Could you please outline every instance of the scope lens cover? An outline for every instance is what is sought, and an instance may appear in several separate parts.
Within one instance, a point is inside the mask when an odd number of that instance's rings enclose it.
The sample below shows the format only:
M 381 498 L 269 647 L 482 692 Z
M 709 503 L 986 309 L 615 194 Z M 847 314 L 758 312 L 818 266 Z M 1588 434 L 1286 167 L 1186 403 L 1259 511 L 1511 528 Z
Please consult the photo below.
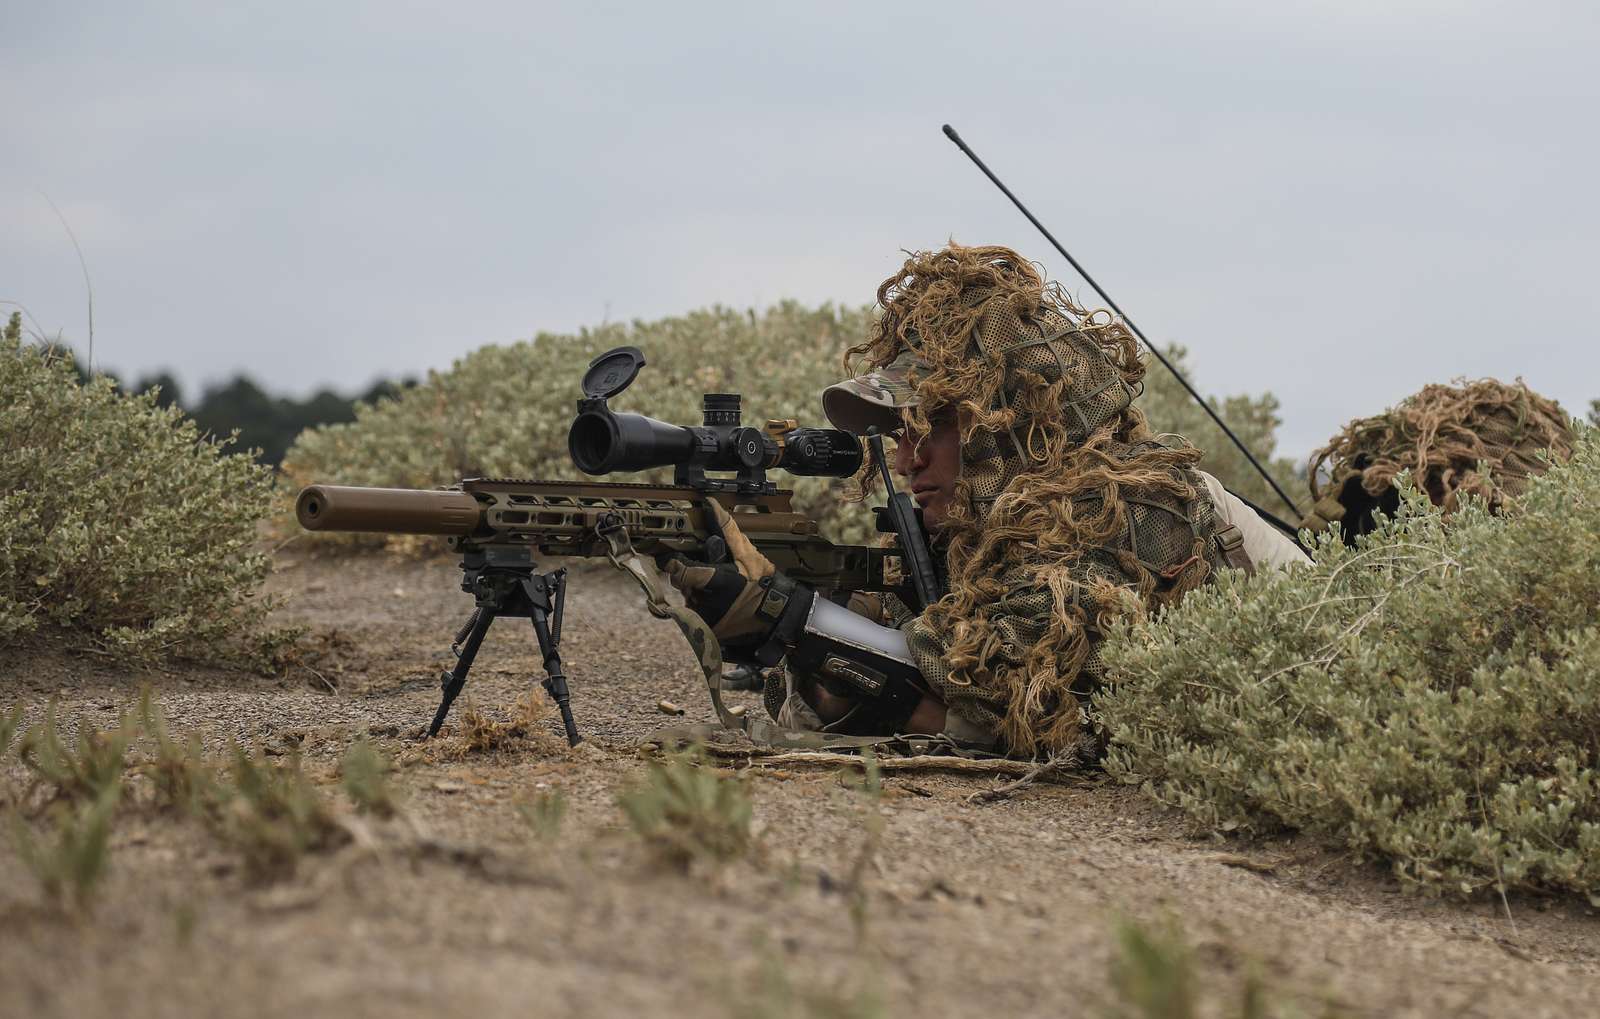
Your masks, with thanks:
M 581 382 L 582 389 L 586 397 L 593 399 L 608 399 L 623 391 L 630 385 L 646 362 L 644 355 L 637 347 L 625 346 L 612 349 L 596 357 L 590 364 Z

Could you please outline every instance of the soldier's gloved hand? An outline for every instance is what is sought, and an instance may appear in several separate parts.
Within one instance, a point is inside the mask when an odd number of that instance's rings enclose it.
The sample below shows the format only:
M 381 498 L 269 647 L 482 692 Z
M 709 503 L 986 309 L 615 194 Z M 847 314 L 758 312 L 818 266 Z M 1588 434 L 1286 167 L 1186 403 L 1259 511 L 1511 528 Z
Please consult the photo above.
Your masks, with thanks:
M 732 516 L 713 500 L 708 502 L 716 516 L 733 562 L 716 564 L 694 563 L 678 557 L 663 564 L 670 582 L 685 595 L 686 604 L 706 621 L 721 644 L 730 649 L 753 649 L 767 642 L 777 622 L 775 613 L 766 612 L 773 579 L 778 574 L 774 564 L 758 551 L 743 534 Z

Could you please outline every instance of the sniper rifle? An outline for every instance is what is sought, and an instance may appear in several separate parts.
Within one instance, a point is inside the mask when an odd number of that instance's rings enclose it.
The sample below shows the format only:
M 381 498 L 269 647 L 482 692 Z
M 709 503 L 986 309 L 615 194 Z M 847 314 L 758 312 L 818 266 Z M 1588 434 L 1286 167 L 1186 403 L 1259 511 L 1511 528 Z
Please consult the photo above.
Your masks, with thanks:
M 873 436 L 873 456 L 888 488 L 889 510 L 878 509 L 878 529 L 898 534 L 899 548 L 837 545 L 822 537 L 816 522 L 793 508 L 791 492 L 766 479 L 766 470 L 781 469 L 798 476 L 851 477 L 861 469 L 864 457 L 860 439 L 843 430 L 799 427 L 794 420 L 769 420 L 764 430 L 742 425 L 739 394 L 704 394 L 702 425 L 680 427 L 635 413 L 616 413 L 607 403 L 630 385 L 646 361 L 638 348 L 620 347 L 594 358 L 581 383 L 584 395 L 569 433 L 569 454 L 579 470 L 592 475 L 674 466 L 673 485 L 578 481 L 472 478 L 438 491 L 311 484 L 298 494 L 297 519 L 306 530 L 441 535 L 461 558 L 462 590 L 474 596 L 475 609 L 450 646 L 458 662 L 441 676 L 442 698 L 427 733 L 436 736 L 460 691 L 491 623 L 498 617 L 531 618 L 546 673 L 543 684 L 559 708 L 569 743 L 579 742 L 559 650 L 567 571 L 539 572 L 538 561 L 547 557 L 606 557 L 621 568 L 625 550 L 664 559 L 677 556 L 712 564 L 730 560 L 712 500 L 732 515 L 753 545 L 787 575 L 836 600 L 856 591 L 897 592 L 909 605 L 921 607 L 940 596 L 918 510 L 912 515 L 907 498 L 896 498 L 879 437 Z

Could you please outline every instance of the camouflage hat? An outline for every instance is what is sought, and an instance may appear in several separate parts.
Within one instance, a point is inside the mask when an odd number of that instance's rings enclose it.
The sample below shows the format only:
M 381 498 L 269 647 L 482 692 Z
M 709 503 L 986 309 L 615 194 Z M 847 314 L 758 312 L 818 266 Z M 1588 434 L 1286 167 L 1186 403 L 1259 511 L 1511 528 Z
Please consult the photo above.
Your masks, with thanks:
M 827 387 L 821 396 L 825 416 L 835 427 L 858 434 L 864 434 L 873 425 L 886 433 L 901 427 L 900 409 L 917 405 L 916 385 L 912 375 L 926 377 L 930 370 L 926 361 L 913 350 L 904 350 L 888 364 L 865 374 Z

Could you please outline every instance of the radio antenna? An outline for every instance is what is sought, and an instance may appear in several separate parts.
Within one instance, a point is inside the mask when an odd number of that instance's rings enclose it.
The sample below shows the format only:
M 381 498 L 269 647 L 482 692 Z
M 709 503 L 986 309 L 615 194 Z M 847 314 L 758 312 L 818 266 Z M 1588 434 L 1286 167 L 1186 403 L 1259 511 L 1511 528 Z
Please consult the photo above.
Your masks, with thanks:
M 1038 230 L 1156 358 L 1176 379 L 1239 450 L 1297 518 L 1301 515 L 1295 503 L 1237 435 L 1229 427 L 1212 407 L 1081 265 L 965 142 L 951 125 L 945 124 L 942 131 L 999 189 Z

